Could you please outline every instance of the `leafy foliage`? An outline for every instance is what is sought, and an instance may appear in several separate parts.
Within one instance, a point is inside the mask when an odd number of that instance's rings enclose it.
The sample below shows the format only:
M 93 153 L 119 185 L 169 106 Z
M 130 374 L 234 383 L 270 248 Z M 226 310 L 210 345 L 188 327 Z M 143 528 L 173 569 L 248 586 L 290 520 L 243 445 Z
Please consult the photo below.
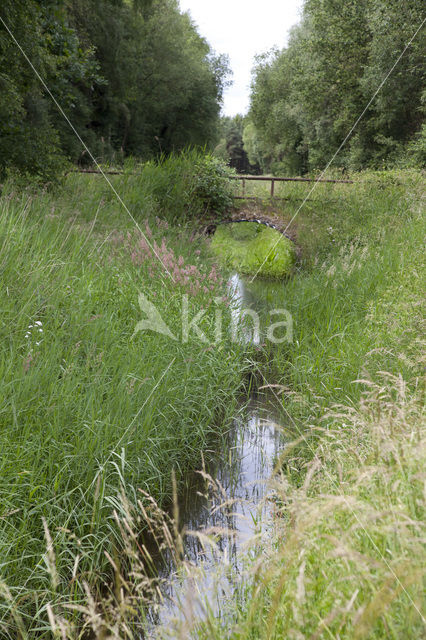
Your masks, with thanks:
M 245 173 L 258 174 L 260 169 L 258 161 L 256 157 L 248 152 L 244 139 L 243 140 L 246 126 L 246 118 L 238 114 L 233 117 L 226 116 L 221 118 L 220 129 L 220 140 L 214 151 L 215 155 L 223 159 L 240 174 Z
M 212 250 L 223 262 L 226 266 L 245 274 L 256 275 L 273 278 L 282 278 L 291 274 L 294 266 L 296 255 L 292 242 L 275 230 L 253 222 L 243 222 L 219 226 L 213 238 L 212 245 Z
M 0 12 L 1 17 L 88 147 L 99 161 L 122 161 L 128 154 L 145 159 L 190 145 L 202 146 L 215 142 L 222 92 L 228 68 L 227 57 L 215 55 L 196 29 L 189 16 L 181 13 L 176 0 L 48 0 L 4 0 Z M 0 172 L 12 167 L 48 178 L 59 172 L 65 159 L 85 164 L 92 161 L 21 53 L 4 25 L 0 22 Z
M 233 187 L 230 178 L 233 172 L 220 160 L 210 155 L 201 156 L 195 168 L 195 178 L 193 192 L 193 196 L 198 203 L 207 211 L 213 211 L 217 213 L 223 213 L 233 207 Z
M 329 162 L 421 24 L 424 17 L 424 4 L 419 0 L 410 0 L 338 2 L 334 0 L 305 0 L 302 22 L 292 32 L 288 47 L 259 57 L 254 72 L 250 117 L 256 136 L 255 143 L 253 130 L 247 133 L 250 148 L 255 147 L 263 169 L 292 173 L 322 168 Z M 407 160 L 406 153 L 411 141 L 417 140 L 424 116 L 422 93 L 425 77 L 423 59 L 425 32 L 423 27 L 417 35 L 365 114 L 337 159 L 338 166 L 357 169 L 368 166 L 380 168 Z
M 186 220 L 199 217 L 207 212 L 222 213 L 233 206 L 233 196 L 234 185 L 230 178 L 233 172 L 224 162 L 208 153 L 194 149 L 191 149 L 161 157 L 159 161 L 152 160 L 137 169 L 139 187 L 138 198 L 143 192 L 150 200 L 152 207 L 157 207 L 161 216 L 180 223 Z

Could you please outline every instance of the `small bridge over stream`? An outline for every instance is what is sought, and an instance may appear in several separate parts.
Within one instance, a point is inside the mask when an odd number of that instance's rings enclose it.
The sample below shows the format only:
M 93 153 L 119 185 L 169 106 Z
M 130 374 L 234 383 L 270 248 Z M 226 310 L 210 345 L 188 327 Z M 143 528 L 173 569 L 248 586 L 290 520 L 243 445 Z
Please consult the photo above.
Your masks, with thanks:
M 217 226 L 224 224 L 240 223 L 245 222 L 252 222 L 264 225 L 274 229 L 291 239 L 293 239 L 286 231 L 286 229 L 288 222 L 279 217 L 272 212 L 262 212 L 258 211 L 253 208 L 246 208 L 231 212 L 229 216 L 214 218 L 209 218 L 205 220 L 203 232 L 207 235 L 212 235 L 216 230 Z
M 288 222 L 283 220 L 282 218 L 274 213 L 272 207 L 270 211 L 262 211 L 257 207 L 248 205 L 248 206 L 231 212 L 230 215 L 224 218 L 209 218 L 206 222 L 204 232 L 209 235 L 213 234 L 219 224 L 224 224 L 244 222 L 253 222 L 267 226 L 276 230 L 291 239 L 293 239 L 287 232 Z M 254 201 L 261 202 L 266 198 L 257 196 L 250 196 L 246 194 L 246 184 L 251 181 L 258 182 L 270 182 L 270 188 L 268 201 L 287 199 L 275 195 L 275 185 L 281 183 L 289 182 L 347 184 L 353 184 L 352 180 L 326 179 L 320 179 L 297 177 L 255 176 L 246 175 L 237 175 L 230 178 L 241 182 L 241 195 L 235 195 L 234 200 Z
M 288 223 L 271 211 L 265 212 L 261 212 L 252 207 L 246 207 L 243 209 L 236 210 L 230 213 L 229 217 L 221 218 L 209 216 L 204 221 L 204 233 L 210 235 L 214 233 L 218 225 L 222 224 L 244 222 L 253 222 L 267 226 L 272 228 L 292 239 L 286 232 Z M 256 201 L 263 201 L 266 197 L 258 196 L 251 196 L 246 194 L 246 186 L 248 182 L 270 182 L 270 187 L 268 201 L 287 199 L 275 195 L 275 188 L 276 184 L 288 182 L 293 183 L 312 183 L 353 184 L 353 181 L 348 179 L 337 179 L 293 177 L 282 177 L 262 175 L 245 175 L 239 175 L 231 176 L 231 179 L 240 182 L 242 187 L 240 195 L 233 195 L 235 200 Z M 86 169 L 75 169 L 71 171 L 86 174 L 111 175 L 121 175 L 125 172 L 120 169 L 107 169 L 103 170 L 91 168 Z

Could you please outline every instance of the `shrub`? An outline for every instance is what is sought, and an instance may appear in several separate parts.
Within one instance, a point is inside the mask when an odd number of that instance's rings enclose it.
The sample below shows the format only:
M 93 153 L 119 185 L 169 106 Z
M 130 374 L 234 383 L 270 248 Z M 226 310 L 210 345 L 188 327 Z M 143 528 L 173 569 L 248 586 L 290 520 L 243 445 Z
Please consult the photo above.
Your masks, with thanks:
M 281 278 L 290 275 L 294 266 L 296 255 L 293 243 L 277 231 L 259 224 L 250 222 L 219 225 L 211 245 L 213 251 L 227 267 L 237 270 L 241 273 L 269 277 Z
M 232 208 L 233 204 L 233 185 L 231 180 L 232 170 L 220 159 L 209 154 L 200 156 L 195 166 L 195 170 L 193 190 L 192 194 L 197 207 L 201 211 L 210 211 L 218 213 L 223 213 L 228 209 Z
M 163 156 L 158 162 L 151 161 L 144 164 L 138 178 L 139 182 L 137 191 L 139 199 L 142 193 L 151 200 L 152 204 L 171 222 L 183 222 L 188 219 L 196 218 L 208 212 L 222 213 L 233 206 L 232 194 L 234 189 L 230 177 L 232 173 L 223 161 L 215 158 L 209 154 L 195 150 L 188 149 L 178 154 L 171 154 L 167 157 Z

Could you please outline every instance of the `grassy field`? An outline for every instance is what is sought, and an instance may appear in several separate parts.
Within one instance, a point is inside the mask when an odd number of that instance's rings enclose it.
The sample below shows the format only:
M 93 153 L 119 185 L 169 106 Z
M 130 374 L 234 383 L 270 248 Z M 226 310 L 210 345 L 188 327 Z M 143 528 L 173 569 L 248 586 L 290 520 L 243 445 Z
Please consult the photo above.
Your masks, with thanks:
M 303 253 L 297 274 L 283 286 L 282 298 L 273 302 L 290 310 L 294 319 L 294 344 L 271 347 L 268 366 L 258 369 L 264 384 L 273 383 L 290 420 L 284 434 L 289 444 L 284 449 L 273 484 L 277 508 L 272 535 L 256 542 L 257 550 L 231 606 L 224 607 L 222 619 L 212 615 L 193 622 L 191 637 L 248 639 L 311 638 L 420 638 L 424 632 L 425 518 L 424 471 L 426 459 L 424 401 L 424 231 L 424 177 L 417 173 L 360 174 L 354 186 L 334 195 L 334 202 L 307 202 L 290 229 Z M 281 207 L 282 218 L 290 221 L 302 195 L 301 186 L 291 187 L 297 199 Z M 263 295 L 260 284 L 256 294 Z
M 141 606 L 152 584 L 144 575 L 146 553 L 137 535 L 145 522 L 163 522 L 143 489 L 162 504 L 172 493 L 171 471 L 200 465 L 200 451 L 219 433 L 235 411 L 237 395 L 249 362 L 260 383 L 272 385 L 289 417 L 285 446 L 274 483 L 277 516 L 270 536 L 256 541 L 258 552 L 249 564 L 234 600 L 219 616 L 193 620 L 192 628 L 175 628 L 168 637 L 257 639 L 262 638 L 420 638 L 422 631 L 422 579 L 425 567 L 424 538 L 424 353 L 422 349 L 424 266 L 424 215 L 421 173 L 360 173 L 354 185 L 325 186 L 301 209 L 290 230 L 301 251 L 294 276 L 283 284 L 281 296 L 272 303 L 290 310 L 294 320 L 293 344 L 267 345 L 257 359 L 226 339 L 214 348 L 195 339 L 184 344 L 153 333 L 133 333 L 143 314 L 137 303 L 140 291 L 156 304 L 172 333 L 180 336 L 181 296 L 187 292 L 194 309 L 206 308 L 203 330 L 212 336 L 217 306 L 212 300 L 224 293 L 204 240 L 194 238 L 186 223 L 188 209 L 172 199 L 183 185 L 147 167 L 152 185 L 128 174 L 113 181 L 176 281 L 172 281 L 102 179 L 70 176 L 60 192 L 30 195 L 6 185 L 1 201 L 2 335 L 2 447 L 0 535 L 2 566 L 2 633 L 7 637 L 77 637 L 90 632 L 95 637 L 138 638 Z M 307 193 L 307 185 L 291 185 L 277 213 L 289 222 Z M 180 557 L 180 539 L 170 521 L 162 534 Z M 101 593 L 94 588 L 104 580 L 115 588 Z M 269 291 L 254 281 L 261 296 Z
M 245 365 L 240 347 L 226 338 L 213 348 L 215 315 L 225 286 L 210 259 L 203 238 L 196 238 L 186 224 L 183 208 L 172 227 L 165 218 L 173 216 L 167 206 L 163 217 L 161 198 L 173 177 L 157 170 L 148 165 L 143 176 L 116 177 L 113 184 L 129 209 L 125 211 L 106 182 L 98 176 L 70 175 L 63 186 L 52 192 L 23 190 L 10 183 L 4 185 L 0 205 L 1 325 L 0 466 L 0 592 L 0 634 L 13 637 L 49 635 L 50 624 L 46 608 L 48 601 L 81 603 L 86 583 L 95 589 L 104 580 L 112 584 L 112 566 L 108 558 L 121 548 L 120 533 L 113 515 L 121 510 L 124 498 L 135 506 L 145 490 L 163 506 L 172 497 L 172 469 L 179 483 L 187 470 L 200 467 L 202 453 L 227 428 L 243 383 Z M 153 331 L 135 331 L 138 323 L 146 317 L 137 300 L 141 293 L 154 304 L 176 340 Z M 203 308 L 206 314 L 200 324 L 207 338 L 203 343 L 190 330 L 187 342 L 182 337 L 182 300 L 187 299 L 189 320 Z M 55 551 L 54 576 L 46 549 L 46 541 Z

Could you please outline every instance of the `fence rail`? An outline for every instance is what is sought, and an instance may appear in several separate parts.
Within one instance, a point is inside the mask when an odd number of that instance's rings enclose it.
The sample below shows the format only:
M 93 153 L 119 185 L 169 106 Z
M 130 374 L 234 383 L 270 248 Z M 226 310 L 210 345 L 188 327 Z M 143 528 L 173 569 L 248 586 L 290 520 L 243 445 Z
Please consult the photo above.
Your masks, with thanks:
M 234 176 L 231 176 L 231 179 L 242 181 L 242 196 L 234 196 L 238 199 L 245 199 L 245 191 L 246 181 L 271 181 L 270 195 L 272 199 L 275 195 L 275 183 L 280 182 L 300 182 L 315 183 L 319 182 L 323 183 L 346 184 L 353 184 L 353 180 L 321 179 L 297 177 L 286 177 L 264 176 L 255 176 L 238 175 Z
M 242 182 L 242 196 L 234 196 L 235 199 L 251 199 L 245 195 L 246 181 L 258 181 L 269 182 L 271 183 L 270 192 L 270 197 L 275 198 L 275 183 L 284 182 L 322 183 L 345 184 L 353 184 L 353 180 L 325 179 L 321 179 L 297 177 L 286 177 L 266 176 L 236 175 L 229 177 L 233 180 L 237 180 Z M 122 175 L 124 172 L 118 169 L 107 169 L 100 171 L 97 169 L 74 169 L 70 171 L 85 174 L 95 174 L 118 175 Z M 138 172 L 131 172 L 136 175 Z

